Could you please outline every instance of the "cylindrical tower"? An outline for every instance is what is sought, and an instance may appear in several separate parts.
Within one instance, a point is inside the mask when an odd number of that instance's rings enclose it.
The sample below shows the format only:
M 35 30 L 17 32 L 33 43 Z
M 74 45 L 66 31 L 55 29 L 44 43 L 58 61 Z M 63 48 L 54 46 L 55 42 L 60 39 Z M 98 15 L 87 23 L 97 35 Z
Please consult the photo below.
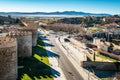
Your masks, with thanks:
M 28 31 L 13 31 L 9 33 L 10 36 L 16 38 L 17 39 L 18 49 L 18 57 L 28 57 L 32 56 L 32 33 Z
M 36 46 L 37 44 L 37 28 L 25 27 L 21 30 L 26 31 L 31 31 L 32 33 L 32 46 Z
M 16 39 L 15 39 L 8 37 L 0 37 L 0 80 L 16 80 L 17 76 L 17 43 Z
M 37 44 L 37 29 L 38 23 L 36 23 L 32 21 L 30 21 L 24 18 L 21 18 L 21 21 L 22 23 L 25 27 L 24 26 L 22 30 L 29 31 L 33 32 L 32 33 L 32 46 L 36 46 Z

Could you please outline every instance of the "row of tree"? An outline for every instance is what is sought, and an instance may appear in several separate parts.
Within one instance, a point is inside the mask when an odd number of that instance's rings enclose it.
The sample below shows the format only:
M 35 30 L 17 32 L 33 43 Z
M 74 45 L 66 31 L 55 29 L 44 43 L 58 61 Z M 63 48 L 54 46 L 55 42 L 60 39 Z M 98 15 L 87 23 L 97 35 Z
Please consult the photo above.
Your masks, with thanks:
M 8 24 L 16 24 L 20 23 L 20 19 L 16 18 L 12 18 L 9 14 L 8 16 L 0 16 L 0 23 L 1 25 Z
M 114 22 L 118 24 L 120 24 L 120 17 L 117 15 L 115 15 L 113 16 L 100 17 L 90 16 L 83 17 L 69 18 L 64 18 L 57 21 L 59 23 L 73 24 L 86 24 L 88 28 L 89 27 L 92 27 L 96 24 L 98 24 L 102 26 L 106 24 L 113 23 Z M 113 19 L 118 18 L 118 19 L 114 21 L 115 20 L 108 21 L 104 21 L 103 18 L 112 18 Z
M 46 26 L 40 26 L 46 29 L 57 31 L 61 31 L 71 33 L 69 34 L 78 33 L 80 34 L 85 33 L 84 26 L 79 24 L 80 25 L 76 24 L 69 24 L 59 23 L 55 23 L 53 24 L 49 24 Z
M 73 24 L 86 24 L 88 26 L 86 27 L 91 27 L 95 24 L 101 24 L 102 22 L 102 17 L 94 17 L 88 16 L 90 17 L 84 17 L 70 18 L 66 18 L 58 20 L 58 23 L 62 23 Z

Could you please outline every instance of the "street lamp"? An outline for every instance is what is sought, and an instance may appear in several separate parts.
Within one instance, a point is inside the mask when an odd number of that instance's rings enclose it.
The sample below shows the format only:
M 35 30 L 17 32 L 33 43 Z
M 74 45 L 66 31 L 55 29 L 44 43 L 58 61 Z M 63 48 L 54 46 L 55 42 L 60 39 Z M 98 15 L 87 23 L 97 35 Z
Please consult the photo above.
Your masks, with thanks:
M 57 56 L 58 62 L 58 68 L 59 66 L 59 60 L 60 56 L 59 55 Z
M 106 36 L 108 42 L 110 42 L 110 35 L 113 35 L 114 34 L 114 30 L 106 30 L 108 29 L 105 30 L 107 34 L 107 38 Z
M 93 59 L 95 63 L 96 57 L 95 56 L 95 52 L 94 50 Z
M 57 51 L 58 55 L 56 55 L 56 58 L 58 62 L 58 68 L 59 66 L 59 60 L 60 56 L 58 52 Z

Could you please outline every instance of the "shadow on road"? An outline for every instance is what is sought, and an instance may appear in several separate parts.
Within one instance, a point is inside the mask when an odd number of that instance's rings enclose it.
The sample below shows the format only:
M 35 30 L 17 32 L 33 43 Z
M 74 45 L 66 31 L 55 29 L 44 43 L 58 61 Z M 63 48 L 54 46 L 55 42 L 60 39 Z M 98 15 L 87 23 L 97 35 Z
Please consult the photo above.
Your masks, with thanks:
M 47 36 L 38 36 L 39 39 L 39 37 L 43 39 L 41 40 L 45 40 L 48 41 L 50 40 L 45 37 Z
M 45 40 L 49 41 L 49 39 L 47 39 L 47 37 L 40 33 L 38 33 L 38 39 L 39 37 L 43 40 Z
M 44 42 L 44 45 L 47 47 L 54 47 L 54 45 Z M 40 44 L 41 42 L 41 40 L 38 40 L 37 43 Z M 44 41 L 43 38 L 42 40 Z
M 49 47 L 47 46 L 54 47 L 54 45 L 47 43 L 44 42 L 44 44 L 42 44 L 42 40 L 40 39 L 38 39 L 37 43 L 39 44 L 33 48 L 35 53 L 38 53 L 39 56 L 44 57 L 61 57 L 59 55 L 55 53 L 48 50 L 45 50 L 47 49 L 43 46 Z M 49 55 L 44 54 L 44 51 L 49 53 Z M 41 44 L 45 46 L 38 45 Z

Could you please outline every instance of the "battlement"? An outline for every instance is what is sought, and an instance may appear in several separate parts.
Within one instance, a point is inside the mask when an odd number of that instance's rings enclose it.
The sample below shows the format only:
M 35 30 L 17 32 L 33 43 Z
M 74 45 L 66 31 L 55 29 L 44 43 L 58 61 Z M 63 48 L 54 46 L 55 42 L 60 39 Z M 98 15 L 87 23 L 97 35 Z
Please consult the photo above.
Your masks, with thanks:
M 6 47 L 11 47 L 16 45 L 16 39 L 8 37 L 0 37 L 0 48 L 6 48 L 4 47 L 8 48 Z
M 16 30 L 18 31 L 13 31 L 9 32 L 9 36 L 23 36 L 32 35 L 32 32 L 28 31 L 22 31 Z

